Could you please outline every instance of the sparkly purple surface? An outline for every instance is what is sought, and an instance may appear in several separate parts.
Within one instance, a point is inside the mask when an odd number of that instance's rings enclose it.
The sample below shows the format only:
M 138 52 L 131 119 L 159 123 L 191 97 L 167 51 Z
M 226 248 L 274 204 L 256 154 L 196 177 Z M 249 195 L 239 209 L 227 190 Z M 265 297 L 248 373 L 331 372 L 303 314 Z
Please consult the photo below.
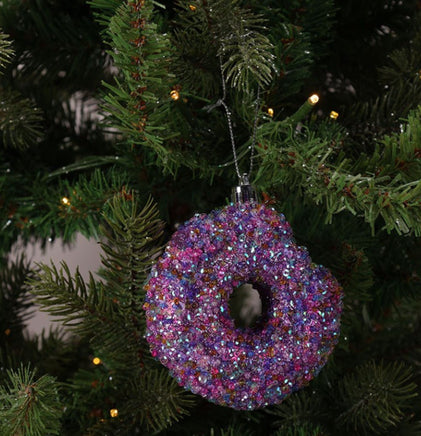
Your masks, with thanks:
M 218 404 L 242 410 L 249 410 L 281 402 L 289 394 L 307 384 L 320 371 L 338 340 L 341 308 L 341 289 L 336 280 L 325 267 L 313 264 L 306 249 L 295 244 L 290 226 L 283 215 L 262 204 L 231 205 L 207 214 L 196 215 L 177 230 L 168 244 L 164 253 L 153 268 L 145 288 L 147 292 L 145 304 L 147 323 L 146 337 L 150 345 L 151 353 L 163 363 L 182 386 Z M 228 302 L 233 289 L 245 283 L 257 283 L 270 290 L 268 310 L 264 321 L 257 327 L 237 328 L 230 314 Z

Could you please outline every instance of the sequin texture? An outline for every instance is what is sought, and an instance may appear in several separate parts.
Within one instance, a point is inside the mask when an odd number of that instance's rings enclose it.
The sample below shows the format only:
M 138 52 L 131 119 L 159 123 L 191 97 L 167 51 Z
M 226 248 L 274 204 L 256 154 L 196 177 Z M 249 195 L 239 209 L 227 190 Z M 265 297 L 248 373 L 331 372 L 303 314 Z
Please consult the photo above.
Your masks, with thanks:
M 152 355 L 161 361 L 183 387 L 218 404 L 241 410 L 250 410 L 281 402 L 287 395 L 301 388 L 317 375 L 338 341 L 342 303 L 342 291 L 337 281 L 326 268 L 312 263 L 306 248 L 295 245 L 290 226 L 283 215 L 263 205 L 246 203 L 239 205 L 231 205 L 207 214 L 196 215 L 178 229 L 167 246 L 163 255 L 153 267 L 145 288 L 147 292 L 144 307 L 147 323 L 146 337 L 150 345 Z M 230 316 L 228 301 L 233 290 L 244 283 L 257 283 L 269 290 L 267 310 L 264 321 L 255 327 L 237 328 Z

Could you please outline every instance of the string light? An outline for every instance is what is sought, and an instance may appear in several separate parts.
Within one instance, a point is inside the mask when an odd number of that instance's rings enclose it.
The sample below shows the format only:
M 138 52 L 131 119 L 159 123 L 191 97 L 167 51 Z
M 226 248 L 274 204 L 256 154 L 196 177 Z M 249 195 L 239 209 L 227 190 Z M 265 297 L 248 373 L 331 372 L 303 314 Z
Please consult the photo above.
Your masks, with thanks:
M 6 336 L 9 336 L 11 332 L 11 329 L 9 328 L 7 328 L 4 332 Z
M 118 417 L 119 411 L 118 413 L 118 409 L 114 408 L 112 410 L 111 408 L 109 412 L 111 417 L 114 418 Z
M 170 92 L 170 94 L 171 98 L 175 101 L 177 101 L 180 97 L 180 95 L 178 91 L 174 89 Z
M 287 118 L 288 124 L 295 127 L 300 122 L 309 114 L 311 113 L 314 107 L 318 102 L 319 101 L 319 97 L 317 94 L 313 94 L 305 100 L 305 102 L 300 106 L 296 112 Z
M 316 94 L 311 95 L 308 99 L 308 101 L 311 105 L 315 106 L 314 105 L 318 103 L 319 99 L 319 96 Z
M 268 107 L 267 112 L 270 117 L 273 117 L 274 115 L 274 110 L 273 108 L 269 108 Z
M 98 365 L 102 363 L 101 359 L 98 357 L 94 357 L 92 361 L 94 365 Z
M 331 111 L 330 114 L 330 118 L 334 119 L 335 121 L 338 118 L 339 114 L 339 113 L 335 111 Z
M 65 197 L 62 197 L 61 202 L 63 205 L 68 206 L 70 205 L 70 201 L 69 198 Z
M 190 10 L 192 11 L 196 11 L 197 7 L 194 5 L 190 4 L 189 7 Z

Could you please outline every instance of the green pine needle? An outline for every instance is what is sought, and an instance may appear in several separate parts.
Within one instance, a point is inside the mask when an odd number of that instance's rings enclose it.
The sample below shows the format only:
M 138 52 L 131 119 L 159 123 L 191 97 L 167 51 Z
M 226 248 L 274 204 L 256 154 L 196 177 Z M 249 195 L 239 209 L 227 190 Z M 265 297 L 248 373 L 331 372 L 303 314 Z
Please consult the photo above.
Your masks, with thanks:
M 273 436 L 329 436 L 329 434 L 320 427 L 319 426 L 313 427 L 304 425 L 304 426 L 297 427 L 286 429 L 280 430 L 273 434 Z
M 104 211 L 104 223 L 101 227 L 101 232 L 106 238 L 101 244 L 103 251 L 101 276 L 105 282 L 95 280 L 92 273 L 86 283 L 77 269 L 73 275 L 64 261 L 58 269 L 55 265 L 40 265 L 35 277 L 30 281 L 36 300 L 43 311 L 47 311 L 76 333 L 88 339 L 94 348 L 101 354 L 102 358 L 109 358 L 113 363 L 113 368 L 130 366 L 137 367 L 141 362 L 141 355 L 146 347 L 143 339 L 145 320 L 142 308 L 144 297 L 143 285 L 152 264 L 161 251 L 159 241 L 164 227 L 159 219 L 156 205 L 150 200 L 140 209 L 134 192 L 127 192 L 123 189 L 106 204 Z
M 5 386 L 0 386 L 0 432 L 2 436 L 36 436 L 59 435 L 61 426 L 60 419 L 63 411 L 60 399 L 58 393 L 58 385 L 53 377 L 46 375 L 36 378 L 36 371 L 22 365 L 19 369 L 6 371 L 9 379 Z
M 339 391 L 341 399 L 341 412 L 336 420 L 337 425 L 353 429 L 357 433 L 363 435 L 381 434 L 386 429 L 397 426 L 403 418 L 412 399 L 417 396 L 416 390 L 417 386 L 411 381 L 412 373 L 410 368 L 401 363 L 376 363 L 371 361 L 358 368 L 358 372 L 347 375 L 341 382 Z
M 0 332 L 8 330 L 11 338 L 4 336 L 0 336 L 0 344 L 9 339 L 17 340 L 17 337 L 21 334 L 26 322 L 33 312 L 29 310 L 32 304 L 28 300 L 28 295 L 29 287 L 25 281 L 31 276 L 29 263 L 22 254 L 21 256 L 7 265 L 8 266 L 0 268 Z
M 42 125 L 43 119 L 41 113 L 29 99 L 21 97 L 17 92 L 7 92 L 0 89 L 0 131 L 2 134 L 3 147 L 11 147 L 23 149 L 36 145 L 42 139 L 43 135 Z
M 103 266 L 102 275 L 107 281 L 107 285 L 112 293 L 113 298 L 118 299 L 121 304 L 129 304 L 133 298 L 143 298 L 143 285 L 151 266 L 162 250 L 158 244 L 163 232 L 163 222 L 159 219 L 156 205 L 150 198 L 140 211 L 134 192 L 123 192 L 115 196 L 107 203 L 104 214 L 106 224 L 100 227 L 101 232 L 108 239 L 100 244 L 106 256 L 102 257 Z
M 342 149 L 335 147 L 336 141 L 318 137 L 305 129 L 300 136 L 294 135 L 291 127 L 284 122 L 275 122 L 262 125 L 259 138 L 264 146 L 258 148 L 262 160 L 257 179 L 263 190 L 268 185 L 274 187 L 281 185 L 296 186 L 305 198 L 325 209 L 326 222 L 332 222 L 333 215 L 346 211 L 362 218 L 369 224 L 373 234 L 380 225 L 389 232 L 395 231 L 399 234 L 406 234 L 412 232 L 417 236 L 421 235 L 421 225 L 418 216 L 421 206 L 420 198 L 421 190 L 421 168 L 418 149 L 421 139 L 421 107 L 409 114 L 406 125 L 402 127 L 402 131 L 377 141 L 376 147 L 371 156 L 361 155 L 356 160 L 347 156 Z
M 8 63 L 10 62 L 14 53 L 12 48 L 11 45 L 12 44 L 10 40 L 8 40 L 8 35 L 5 34 L 0 31 L 0 70 Z
M 130 414 L 132 410 L 137 410 L 140 416 L 140 422 L 150 430 L 157 432 L 170 426 L 172 422 L 180 420 L 184 415 L 188 414 L 188 410 L 195 404 L 194 396 L 186 391 L 178 385 L 177 381 L 171 377 L 166 369 L 160 370 L 150 370 L 138 381 L 139 397 L 128 402 L 127 410 Z
M 154 8 L 153 2 L 147 2 L 139 14 L 133 11 L 128 4 L 123 4 L 109 21 L 108 36 L 114 49 L 108 52 L 121 72 L 120 76 L 115 78 L 115 84 L 104 84 L 108 91 L 105 100 L 106 104 L 104 108 L 110 115 L 109 122 L 116 127 L 130 139 L 131 148 L 134 144 L 138 148 L 146 147 L 155 154 L 157 161 L 170 172 L 174 172 L 179 164 L 180 157 L 177 153 L 173 154 L 163 145 L 165 139 L 177 137 L 177 125 L 165 127 L 168 116 L 168 112 L 173 104 L 170 94 L 171 89 L 168 84 L 175 80 L 169 71 L 169 60 L 171 56 L 171 47 L 168 36 L 158 32 L 157 25 L 154 21 Z M 131 23 L 143 22 L 141 27 L 133 27 Z
M 246 425 L 237 425 L 235 426 L 231 426 L 227 428 L 223 429 L 222 428 L 218 434 L 218 435 L 223 436 L 253 436 L 253 431 L 249 430 Z M 214 436 L 214 434 L 212 431 L 210 436 Z
M 219 77 L 219 55 L 222 61 L 222 67 L 228 83 L 239 92 L 249 92 L 256 84 L 263 87 L 269 84 L 275 70 L 274 62 L 273 47 L 265 33 L 267 31 L 262 17 L 239 5 L 239 1 L 212 0 L 202 4 L 198 4 L 193 14 L 185 3 L 178 2 L 180 8 L 179 17 L 175 34 L 175 44 L 181 51 L 180 60 L 175 62 L 179 65 L 177 71 L 188 80 L 189 87 L 194 89 L 198 88 L 197 84 L 204 82 L 203 78 L 210 74 Z M 185 43 L 192 38 L 199 41 L 199 46 L 208 47 L 207 58 L 198 60 L 190 44 Z M 194 64 L 198 78 L 192 80 L 183 74 L 182 65 L 187 64 L 186 72 L 190 71 L 189 63 Z M 207 75 L 202 75 L 204 70 Z
M 320 412 L 321 406 L 319 397 L 311 393 L 311 390 L 301 390 L 288 397 L 281 403 L 266 410 L 267 413 L 276 417 L 272 424 L 280 430 L 280 435 L 290 435 L 299 436 L 302 432 L 297 430 L 305 427 L 312 428 L 316 428 L 321 418 Z M 293 429 L 297 429 L 292 433 L 288 431 Z

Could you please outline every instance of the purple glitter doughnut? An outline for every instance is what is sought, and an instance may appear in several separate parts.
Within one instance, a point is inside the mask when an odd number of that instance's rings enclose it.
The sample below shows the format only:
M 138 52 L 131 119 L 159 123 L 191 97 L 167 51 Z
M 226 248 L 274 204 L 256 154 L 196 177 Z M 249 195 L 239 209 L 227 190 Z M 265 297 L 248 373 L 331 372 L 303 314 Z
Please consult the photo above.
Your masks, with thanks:
M 338 340 L 341 308 L 341 289 L 336 280 L 326 268 L 312 264 L 306 249 L 295 244 L 290 226 L 283 215 L 262 204 L 231 205 L 207 214 L 196 215 L 177 230 L 168 244 L 164 253 L 153 268 L 145 288 L 147 292 L 144 308 L 146 312 L 147 326 L 146 336 L 153 356 L 161 361 L 182 386 L 216 403 L 241 410 L 249 410 L 281 402 L 288 394 L 304 386 L 319 373 Z M 260 324 L 254 327 L 238 328 L 230 316 L 228 301 L 234 289 L 245 283 L 254 283 L 256 288 L 268 291 L 266 315 Z

